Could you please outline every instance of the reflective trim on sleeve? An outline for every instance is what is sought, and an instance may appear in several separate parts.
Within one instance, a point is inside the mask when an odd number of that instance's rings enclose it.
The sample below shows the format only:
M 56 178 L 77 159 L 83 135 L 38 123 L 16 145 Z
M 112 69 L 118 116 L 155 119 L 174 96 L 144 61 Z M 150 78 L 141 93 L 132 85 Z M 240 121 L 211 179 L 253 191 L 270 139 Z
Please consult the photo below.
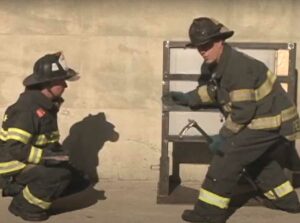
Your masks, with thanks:
M 230 115 L 229 114 L 224 124 L 224 126 L 230 130 L 235 133 L 239 132 L 243 127 L 245 125 L 243 125 L 233 122 Z
M 297 110 L 295 106 L 291 106 L 291 107 L 286 109 L 281 112 L 282 122 L 288 121 L 293 118 L 298 116 L 298 114 Z
M 200 97 L 201 101 L 205 103 L 209 103 L 213 102 L 213 101 L 209 95 L 207 89 L 207 85 L 202 85 L 204 86 L 200 86 L 198 89 L 198 94 Z
M 32 134 L 21 129 L 15 128 L 9 128 L 7 131 L 2 128 L 1 129 L 0 134 L 0 138 L 2 141 L 6 141 L 12 139 L 23 143 L 26 144 L 31 140 L 32 136 Z M 36 142 L 34 142 L 32 143 L 39 146 L 44 145 L 45 145 L 49 143 L 54 143 L 59 141 L 60 135 L 58 131 L 55 131 L 49 134 L 41 134 L 36 136 Z
M 28 143 L 32 136 L 29 132 L 23 130 L 18 128 L 8 128 L 8 130 L 7 131 L 2 128 L 0 132 L 0 139 L 3 141 L 11 140 L 15 140 L 23 143 L 26 144 Z
M 286 181 L 286 182 L 271 190 L 263 194 L 267 197 L 267 198 L 271 200 L 275 200 L 284 196 L 295 190 L 289 181 Z
M 230 201 L 230 199 L 213 193 L 202 188 L 200 190 L 199 200 L 200 200 L 211 205 L 216 206 L 222 209 L 224 209 L 228 208 L 228 205 Z
M 59 142 L 60 135 L 58 131 L 55 131 L 51 133 L 46 135 L 47 134 L 43 134 L 37 135 L 37 137 L 36 142 L 34 144 L 38 146 L 47 145 L 45 144 Z
M 267 73 L 267 77 L 266 79 L 259 88 L 255 89 L 246 89 L 234 90 L 229 93 L 230 98 L 231 102 L 251 101 L 258 101 L 262 99 L 269 94 L 272 90 L 272 89 L 277 77 L 276 74 L 275 74 L 269 70 Z
M 277 78 L 276 74 L 268 70 L 267 75 L 267 77 L 263 84 L 257 89 L 256 88 L 255 93 L 256 101 L 258 101 L 262 99 L 269 94 L 272 90 L 274 84 Z
M 7 131 L 6 131 L 2 128 L 1 127 L 0 134 L 0 138 L 2 141 L 6 141 L 7 139 Z
M 26 186 L 23 191 L 23 195 L 26 200 L 30 203 L 43 209 L 49 209 L 49 208 L 51 204 L 50 202 L 47 202 L 40 199 L 34 196 L 30 191 L 28 187 L 29 186 Z
M 18 171 L 26 167 L 26 164 L 23 163 L 19 161 L 15 160 L 7 162 L 0 162 L 0 174 L 5 174 Z
M 30 154 L 28 158 L 28 162 L 35 164 L 38 164 L 41 160 L 42 155 L 43 151 L 42 149 L 32 146 L 31 147 Z

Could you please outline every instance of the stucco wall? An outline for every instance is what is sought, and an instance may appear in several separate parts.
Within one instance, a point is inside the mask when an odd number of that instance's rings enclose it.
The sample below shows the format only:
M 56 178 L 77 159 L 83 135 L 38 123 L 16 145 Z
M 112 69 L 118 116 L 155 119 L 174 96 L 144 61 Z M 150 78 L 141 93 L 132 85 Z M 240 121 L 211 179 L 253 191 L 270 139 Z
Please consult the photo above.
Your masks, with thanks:
M 164 40 L 187 40 L 187 30 L 194 17 L 207 16 L 216 18 L 235 31 L 232 41 L 283 42 L 299 42 L 300 36 L 298 19 L 300 15 L 300 1 L 292 0 L 229 0 L 225 1 L 209 0 L 130 0 L 101 0 L 97 1 L 87 0 L 25 0 L 0 0 L 0 110 L 2 114 L 6 106 L 14 102 L 23 89 L 21 81 L 32 72 L 32 66 L 35 60 L 46 53 L 63 50 L 69 66 L 81 72 L 81 81 L 70 83 L 65 95 L 65 101 L 59 117 L 62 140 L 68 135 L 70 126 L 81 121 L 90 114 L 94 115 L 105 113 L 107 121 L 113 124 L 120 136 L 118 142 L 106 142 L 99 152 L 99 164 L 97 168 L 100 178 L 116 180 L 123 179 L 156 180 L 158 176 L 157 165 L 159 165 L 161 128 L 161 112 L 162 44 Z M 187 179 L 195 179 L 204 173 L 197 168 L 186 166 L 182 169 Z M 296 64 L 300 64 L 298 56 Z

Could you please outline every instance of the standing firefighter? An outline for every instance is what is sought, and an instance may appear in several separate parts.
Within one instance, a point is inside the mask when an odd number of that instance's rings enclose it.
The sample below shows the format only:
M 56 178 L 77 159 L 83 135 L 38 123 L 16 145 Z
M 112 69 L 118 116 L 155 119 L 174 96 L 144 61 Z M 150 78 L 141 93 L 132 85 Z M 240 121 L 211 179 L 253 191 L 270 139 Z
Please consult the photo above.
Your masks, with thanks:
M 63 54 L 61 52 L 53 54 L 48 54 L 37 60 L 33 69 L 33 73 L 25 79 L 23 83 L 26 88 L 17 101 L 7 109 L 4 115 L 2 127 L 0 135 L 0 174 L 3 181 L 2 196 L 13 196 L 13 199 L 9 207 L 9 211 L 15 215 L 30 221 L 40 221 L 48 218 L 48 210 L 52 201 L 63 194 L 69 185 L 75 172 L 68 163 L 69 156 L 61 147 L 59 140 L 59 133 L 57 123 L 57 113 L 63 100 L 61 96 L 67 86 L 66 80 L 76 79 L 77 73 L 73 70 L 67 67 L 64 60 Z
M 186 93 L 180 92 L 170 92 L 168 97 L 177 104 L 192 107 L 217 103 L 226 120 L 219 133 L 219 138 L 222 142 L 220 150 L 224 156 L 214 155 L 204 181 L 200 190 L 199 197 L 193 210 L 185 210 L 182 216 L 185 221 L 208 223 L 225 223 L 234 187 L 236 186 L 243 169 L 252 167 L 256 170 L 254 174 L 250 171 L 254 180 L 264 197 L 272 202 L 272 205 L 278 209 L 293 213 L 300 213 L 300 206 L 296 192 L 284 174 L 282 168 L 277 161 L 270 156 L 276 150 L 292 144 L 299 134 L 299 119 L 296 108 L 282 88 L 275 75 L 261 62 L 235 50 L 225 43 L 225 39 L 231 37 L 234 32 L 229 30 L 222 24 L 210 18 L 202 17 L 193 20 L 189 30 L 190 42 L 187 46 L 197 48 L 200 54 L 204 59 L 201 69 L 203 81 L 200 77 L 199 86 L 194 90 Z

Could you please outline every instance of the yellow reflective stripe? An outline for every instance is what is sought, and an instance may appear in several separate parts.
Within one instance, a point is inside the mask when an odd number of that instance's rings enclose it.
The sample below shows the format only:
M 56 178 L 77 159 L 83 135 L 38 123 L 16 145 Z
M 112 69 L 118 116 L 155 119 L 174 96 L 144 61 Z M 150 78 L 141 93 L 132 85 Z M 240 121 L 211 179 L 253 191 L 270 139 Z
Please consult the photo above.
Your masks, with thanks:
M 46 135 L 45 135 L 41 134 L 43 135 L 38 135 L 36 140 L 35 145 L 39 145 L 38 146 L 47 144 L 47 140 Z
M 228 112 L 229 114 L 232 110 L 232 107 L 231 109 L 232 103 L 230 102 L 226 104 L 223 106 L 224 111 Z
M 272 192 L 274 191 L 269 191 L 265 193 L 264 192 L 265 197 L 266 197 L 271 200 L 275 200 L 276 199 L 276 195 Z
M 200 190 L 199 200 L 200 200 L 211 205 L 217 206 L 218 207 L 222 209 L 224 209 L 228 208 L 228 203 L 229 205 L 230 200 L 229 198 L 223 197 L 208 191 L 202 188 Z
M 284 196 L 288 194 L 294 190 L 294 189 L 289 181 L 286 181 L 286 182 L 271 190 L 263 194 L 266 196 L 266 197 L 272 200 L 275 200 Z
M 298 116 L 297 110 L 295 106 L 292 106 L 284 110 L 279 114 L 274 116 L 263 117 L 259 118 L 255 118 L 246 126 L 250 129 L 275 129 L 280 127 L 282 123 L 290 120 Z M 226 120 L 225 124 L 224 125 L 233 132 L 236 133 L 243 127 L 243 125 L 233 122 L 230 115 L 229 115 Z M 289 137 L 294 137 L 294 134 Z M 297 137 L 300 135 L 296 135 Z
M 7 136 L 7 131 L 6 131 L 2 128 L 1 127 L 0 134 L 0 138 L 2 141 L 6 141 L 7 139 L 6 140 Z
M 9 128 L 7 131 L 2 128 L 1 129 L 0 134 L 0 138 L 2 141 L 6 141 L 12 139 L 23 143 L 26 144 L 31 140 L 32 136 L 32 134 L 21 129 L 15 128 Z M 34 142 L 32 143 L 36 145 L 39 146 L 45 145 L 49 143 L 54 143 L 59 141 L 60 135 L 58 131 L 55 131 L 51 133 L 46 135 L 47 134 L 41 134 L 36 136 L 36 142 Z
M 295 132 L 297 133 L 294 133 L 290 135 L 284 136 L 287 140 L 291 141 L 295 141 L 296 139 L 300 139 L 300 132 Z
M 26 200 L 30 203 L 34 205 L 38 206 L 43 209 L 48 209 L 50 207 L 51 203 L 49 202 L 44 201 L 34 196 L 30 191 L 28 187 L 29 186 L 26 186 L 23 191 L 23 195 Z
M 54 143 L 59 141 L 60 135 L 58 131 L 55 131 L 51 133 L 46 135 L 47 134 L 43 134 L 37 135 L 37 137 L 36 142 L 34 144 L 38 146 L 44 145 L 50 143 Z
M 297 110 L 295 106 L 291 106 L 291 107 L 286 109 L 281 112 L 282 122 L 288 121 L 289 120 L 293 118 L 298 116 L 298 114 Z
M 230 115 L 229 114 L 224 124 L 224 126 L 230 130 L 235 133 L 239 132 L 240 130 L 244 125 L 243 125 L 233 122 Z
M 42 156 L 43 150 L 39 148 L 32 146 L 30 152 L 30 154 L 28 158 L 28 162 L 32 163 L 37 164 L 40 162 Z
M 278 128 L 281 124 L 281 116 L 279 113 L 279 115 L 267 117 L 253 119 L 249 125 L 248 123 L 248 127 L 251 129 L 269 129 Z
M 252 101 L 256 99 L 255 96 L 255 90 L 253 89 L 243 89 L 239 90 L 236 90 L 232 91 L 229 93 L 230 99 L 233 102 L 247 101 L 251 101 L 252 99 Z
M 202 85 L 204 86 L 200 86 L 198 89 L 198 95 L 199 95 L 202 102 L 206 103 L 213 102 L 213 101 L 209 95 L 207 89 L 207 85 Z
M 13 139 L 14 140 L 19 141 L 25 144 L 27 144 L 31 138 L 33 136 L 28 132 L 18 128 L 8 128 L 8 130 L 6 131 L 2 128 L 1 130 L 0 137 L 2 141 L 5 141 Z
M 297 110 L 294 105 L 282 111 L 281 112 L 280 114 L 273 116 L 258 118 L 253 119 L 249 125 L 248 123 L 248 128 L 253 129 L 266 129 L 270 128 L 271 129 L 275 128 L 279 128 L 282 122 L 285 122 L 290 120 L 298 116 Z
M 258 88 L 254 90 L 255 89 L 243 89 L 231 91 L 229 94 L 231 102 L 251 101 L 258 101 L 262 99 L 270 93 L 276 80 L 277 76 L 269 70 L 267 73 L 267 77 L 263 84 Z
M 27 144 L 30 139 L 32 135 L 28 132 L 18 128 L 9 128 L 8 131 L 8 137 L 9 139 L 13 139 L 23 142 L 25 144 Z
M 266 96 L 270 93 L 272 89 L 277 77 L 276 74 L 275 74 L 269 70 L 268 69 L 267 76 L 267 77 L 265 81 L 259 88 L 255 90 L 255 97 L 257 101 L 260 100 Z
M 4 114 L 3 118 L 3 122 L 5 122 L 8 118 L 7 114 Z
M 0 174 L 2 174 L 18 171 L 26 167 L 27 166 L 23 163 L 16 160 L 12 161 L 6 162 L 0 162 Z

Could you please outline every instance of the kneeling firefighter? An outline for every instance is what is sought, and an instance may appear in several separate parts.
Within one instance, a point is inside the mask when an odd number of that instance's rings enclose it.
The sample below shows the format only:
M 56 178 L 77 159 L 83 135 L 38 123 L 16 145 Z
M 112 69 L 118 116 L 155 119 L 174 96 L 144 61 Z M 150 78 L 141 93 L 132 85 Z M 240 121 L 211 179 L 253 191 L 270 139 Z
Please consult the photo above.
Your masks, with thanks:
M 246 168 L 264 197 L 272 202 L 273 206 L 278 209 L 293 213 L 300 213 L 300 206 L 296 192 L 285 175 L 279 162 L 271 156 L 275 151 L 281 148 L 292 148 L 294 140 L 299 137 L 300 123 L 296 108 L 282 87 L 275 74 L 269 70 L 265 64 L 253 58 L 238 51 L 224 41 L 235 33 L 217 21 L 206 17 L 201 17 L 193 20 L 189 30 L 189 35 L 191 42 L 186 46 L 196 48 L 204 60 L 201 70 L 203 81 L 199 80 L 199 85 L 196 89 L 186 93 L 182 92 L 171 92 L 164 98 L 167 102 L 171 101 L 177 104 L 193 108 L 213 103 L 218 105 L 226 120 L 219 133 L 220 149 L 223 155 L 214 155 L 204 181 L 201 187 L 198 199 L 193 210 L 185 210 L 182 216 L 185 221 L 205 223 L 222 223 L 226 222 L 233 191 L 239 181 L 242 171 Z
M 25 90 L 14 104 L 8 107 L 4 115 L 0 136 L 0 174 L 3 183 L 2 188 L 2 196 L 13 196 L 12 202 L 9 207 L 9 211 L 15 215 L 29 221 L 37 221 L 46 220 L 49 216 L 49 209 L 53 200 L 70 193 L 75 192 L 73 182 L 80 183 L 78 191 L 88 186 L 89 182 L 87 178 L 68 163 L 69 157 L 68 152 L 64 151 L 59 141 L 59 134 L 57 120 L 57 114 L 63 101 L 61 97 L 67 85 L 65 80 L 73 80 L 78 79 L 78 73 L 68 67 L 65 62 L 63 54 L 59 52 L 52 54 L 48 54 L 42 57 L 35 62 L 33 70 L 33 74 L 29 75 L 23 82 Z

